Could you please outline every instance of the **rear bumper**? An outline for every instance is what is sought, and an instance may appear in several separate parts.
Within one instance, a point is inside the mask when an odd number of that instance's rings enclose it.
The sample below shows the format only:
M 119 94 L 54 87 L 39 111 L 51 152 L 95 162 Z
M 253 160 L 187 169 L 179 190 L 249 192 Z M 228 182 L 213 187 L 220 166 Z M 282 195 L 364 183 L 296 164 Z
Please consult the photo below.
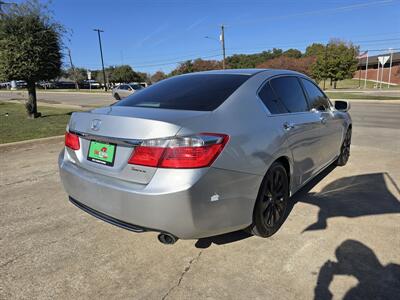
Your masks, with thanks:
M 251 224 L 253 208 L 262 177 L 255 175 L 212 168 L 184 170 L 158 169 L 149 184 L 145 185 L 129 182 L 95 173 L 77 166 L 69 160 L 64 160 L 63 151 L 59 158 L 59 164 L 61 180 L 72 202 L 80 208 L 103 220 L 126 229 L 138 232 L 150 230 L 170 233 L 182 239 L 189 239 L 200 238 L 225 233 L 243 228 Z

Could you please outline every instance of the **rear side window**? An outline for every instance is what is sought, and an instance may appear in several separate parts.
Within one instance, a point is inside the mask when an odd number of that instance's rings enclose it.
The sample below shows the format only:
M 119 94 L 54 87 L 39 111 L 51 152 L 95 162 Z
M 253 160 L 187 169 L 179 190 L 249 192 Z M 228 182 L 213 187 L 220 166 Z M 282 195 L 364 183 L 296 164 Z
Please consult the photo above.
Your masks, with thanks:
M 286 113 L 288 112 L 282 104 L 275 93 L 272 89 L 269 82 L 267 82 L 262 88 L 259 93 L 259 96 L 262 101 L 271 113 L 271 114 L 275 114 Z
M 304 93 L 300 84 L 300 83 L 296 77 L 280 77 L 271 80 L 270 83 L 273 89 L 287 110 L 292 113 L 295 112 L 303 112 L 308 111 L 308 108 Z
M 310 81 L 306 79 L 301 78 L 300 80 L 302 81 L 303 85 L 308 96 L 309 103 L 310 107 L 310 109 L 315 109 L 320 111 L 324 111 L 328 109 L 330 105 L 328 100 L 325 95 L 321 92 L 319 88 L 315 86 L 315 84 Z
M 183 110 L 210 111 L 214 110 L 220 105 L 241 85 L 250 77 L 250 75 L 232 74 L 193 74 L 191 75 L 177 76 L 160 82 L 142 90 L 140 93 L 136 93 L 117 103 L 116 106 L 144 107 Z

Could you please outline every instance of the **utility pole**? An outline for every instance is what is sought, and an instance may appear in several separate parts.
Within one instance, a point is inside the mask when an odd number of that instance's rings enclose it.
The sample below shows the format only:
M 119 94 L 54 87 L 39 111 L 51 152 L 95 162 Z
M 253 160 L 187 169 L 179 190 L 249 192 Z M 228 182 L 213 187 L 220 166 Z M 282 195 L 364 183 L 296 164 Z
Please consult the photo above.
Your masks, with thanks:
M 327 49 L 328 45 L 325 45 L 324 58 L 324 75 L 323 90 L 327 89 L 326 88 L 326 84 L 327 68 Z
M 391 79 L 392 66 L 393 50 L 392 48 L 389 48 L 390 56 L 389 74 L 388 79 L 388 83 L 387 87 L 389 88 L 390 87 Z
M 221 25 L 221 34 L 220 38 L 222 46 L 223 58 L 223 69 L 225 69 L 225 57 L 226 59 L 225 51 L 225 44 L 224 29 L 224 25 Z
M 79 87 L 76 74 L 74 66 L 72 60 L 71 52 L 69 48 L 68 49 L 68 54 L 70 62 L 71 67 L 73 74 L 75 82 L 75 86 L 78 91 L 79 89 Z
M 99 44 L 101 57 L 102 67 L 103 77 L 104 81 L 105 91 L 107 91 L 106 76 L 104 66 L 103 56 L 101 40 L 100 32 L 104 32 L 103 30 L 99 29 L 94 29 L 92 30 L 97 31 L 98 35 Z

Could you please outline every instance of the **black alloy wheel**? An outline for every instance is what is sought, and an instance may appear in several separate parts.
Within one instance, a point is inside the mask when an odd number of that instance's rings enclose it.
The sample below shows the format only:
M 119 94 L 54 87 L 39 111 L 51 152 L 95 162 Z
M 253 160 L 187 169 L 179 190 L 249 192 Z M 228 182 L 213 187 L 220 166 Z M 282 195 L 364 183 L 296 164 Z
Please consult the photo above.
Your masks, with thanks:
M 337 166 L 342 166 L 346 165 L 348 161 L 350 156 L 351 136 L 352 135 L 351 128 L 349 128 L 346 133 L 344 140 L 342 144 L 340 153 L 336 163 Z
M 263 237 L 268 237 L 272 235 L 280 228 L 287 216 L 289 196 L 289 185 L 288 176 L 286 171 L 282 164 L 275 162 L 271 166 L 266 175 L 261 186 L 257 200 L 253 216 L 253 223 L 250 228 L 252 234 Z

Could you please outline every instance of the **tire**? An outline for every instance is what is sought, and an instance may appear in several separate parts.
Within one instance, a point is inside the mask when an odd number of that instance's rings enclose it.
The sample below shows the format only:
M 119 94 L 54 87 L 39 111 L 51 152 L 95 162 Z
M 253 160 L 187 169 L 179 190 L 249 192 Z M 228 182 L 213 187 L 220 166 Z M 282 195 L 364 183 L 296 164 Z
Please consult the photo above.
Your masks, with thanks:
M 351 128 L 349 128 L 346 133 L 345 137 L 341 146 L 339 157 L 337 158 L 336 163 L 335 161 L 336 166 L 345 166 L 349 160 L 350 154 L 351 137 L 352 133 Z
M 117 101 L 121 100 L 121 99 L 118 93 L 116 93 L 115 92 L 114 97 Z
M 261 185 L 257 198 L 253 214 L 253 223 L 247 230 L 254 235 L 262 237 L 269 237 L 276 233 L 286 219 L 289 205 L 289 182 L 286 170 L 282 164 L 278 162 L 274 162 L 265 176 Z

